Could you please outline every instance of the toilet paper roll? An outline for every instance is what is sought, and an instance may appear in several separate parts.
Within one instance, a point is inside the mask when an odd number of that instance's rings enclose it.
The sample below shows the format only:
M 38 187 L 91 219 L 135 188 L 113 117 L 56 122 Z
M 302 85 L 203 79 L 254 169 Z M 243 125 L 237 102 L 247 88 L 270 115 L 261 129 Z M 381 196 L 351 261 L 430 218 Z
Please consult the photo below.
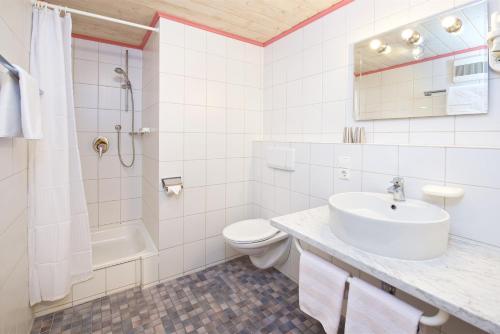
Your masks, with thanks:
M 182 187 L 181 185 L 175 185 L 173 186 L 168 186 L 168 193 L 171 194 L 179 195 L 180 191 L 181 191 Z

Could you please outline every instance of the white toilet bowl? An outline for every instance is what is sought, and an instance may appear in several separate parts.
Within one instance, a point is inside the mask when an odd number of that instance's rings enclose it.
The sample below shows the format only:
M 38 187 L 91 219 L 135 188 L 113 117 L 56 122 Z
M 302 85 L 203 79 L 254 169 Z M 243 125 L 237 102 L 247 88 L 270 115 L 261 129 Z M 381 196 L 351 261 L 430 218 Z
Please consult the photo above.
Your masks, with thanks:
M 223 235 L 226 241 L 241 254 L 249 255 L 251 262 L 257 267 L 261 269 L 266 269 L 281 264 L 287 260 L 290 249 L 290 239 L 287 233 L 281 231 L 271 226 L 270 221 L 265 219 L 251 219 L 237 222 L 225 227 L 223 231 Z

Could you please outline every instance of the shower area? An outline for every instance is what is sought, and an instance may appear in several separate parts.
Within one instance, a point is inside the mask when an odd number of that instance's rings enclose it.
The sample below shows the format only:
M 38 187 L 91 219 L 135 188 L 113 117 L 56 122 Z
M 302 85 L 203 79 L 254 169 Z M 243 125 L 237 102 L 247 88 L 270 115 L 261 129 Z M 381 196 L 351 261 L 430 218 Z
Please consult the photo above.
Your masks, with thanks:
M 81 39 L 73 39 L 73 81 L 77 135 L 87 204 L 92 235 L 93 265 L 93 278 L 74 286 L 71 294 L 64 299 L 56 302 L 45 302 L 34 306 L 35 315 L 40 315 L 93 299 L 100 296 L 143 284 L 143 259 L 157 254 L 156 248 L 142 222 L 142 137 L 150 131 L 141 127 L 142 91 L 142 51 L 130 48 Z

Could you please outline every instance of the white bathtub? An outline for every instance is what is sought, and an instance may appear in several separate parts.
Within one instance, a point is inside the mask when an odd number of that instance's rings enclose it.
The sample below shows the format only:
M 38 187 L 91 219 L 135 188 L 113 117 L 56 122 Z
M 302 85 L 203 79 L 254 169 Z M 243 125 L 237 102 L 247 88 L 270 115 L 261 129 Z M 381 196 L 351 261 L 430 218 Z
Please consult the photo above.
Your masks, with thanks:
M 93 269 L 95 270 L 147 257 L 157 254 L 156 248 L 145 227 L 141 222 L 131 223 L 122 224 L 116 227 L 109 228 L 93 232 L 92 237 Z

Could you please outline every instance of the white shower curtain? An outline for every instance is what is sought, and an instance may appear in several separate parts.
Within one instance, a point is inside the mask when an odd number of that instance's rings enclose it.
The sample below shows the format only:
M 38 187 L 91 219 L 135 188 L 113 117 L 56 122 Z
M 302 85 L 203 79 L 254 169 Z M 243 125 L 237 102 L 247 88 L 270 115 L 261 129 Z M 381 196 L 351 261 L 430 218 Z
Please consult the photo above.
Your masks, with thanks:
M 42 301 L 52 301 L 65 297 L 70 291 L 72 284 L 91 278 L 92 272 L 92 259 L 89 222 L 81 171 L 76 132 L 72 82 L 71 43 L 71 18 L 68 13 L 61 17 L 59 11 L 34 8 L 30 61 L 31 73 L 38 81 L 43 94 L 41 98 L 41 107 L 44 139 L 30 143 L 29 174 L 29 260 L 30 282 L 30 301 L 32 305 Z

